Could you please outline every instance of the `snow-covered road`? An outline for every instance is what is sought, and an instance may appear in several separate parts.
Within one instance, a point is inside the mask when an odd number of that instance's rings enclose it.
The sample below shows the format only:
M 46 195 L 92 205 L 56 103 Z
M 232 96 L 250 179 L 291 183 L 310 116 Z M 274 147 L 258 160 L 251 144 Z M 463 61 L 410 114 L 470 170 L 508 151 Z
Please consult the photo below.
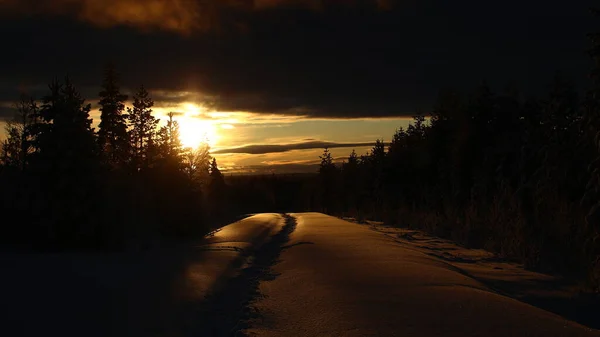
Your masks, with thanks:
M 298 213 L 290 215 L 258 214 L 224 227 L 200 242 L 137 253 L 103 254 L 0 254 L 0 308 L 0 336 L 131 336 L 156 337 L 249 335 L 254 336 L 573 336 L 600 336 L 598 331 L 589 329 L 551 313 L 499 294 L 471 276 L 481 270 L 468 270 L 424 249 L 446 249 L 452 244 L 435 239 L 438 245 L 423 248 L 428 240 L 418 240 L 420 248 L 398 241 L 390 232 L 382 233 L 360 225 L 317 213 Z M 504 267 L 492 270 L 506 278 L 511 276 Z
M 292 214 L 298 223 L 279 256 L 280 262 L 272 267 L 276 279 L 260 282 L 260 292 L 265 296 L 253 304 L 260 316 L 252 321 L 248 334 L 259 336 L 542 336 L 599 336 L 600 334 L 554 314 L 498 294 L 443 260 L 403 246 L 388 236 L 368 229 L 367 227 L 317 213 Z

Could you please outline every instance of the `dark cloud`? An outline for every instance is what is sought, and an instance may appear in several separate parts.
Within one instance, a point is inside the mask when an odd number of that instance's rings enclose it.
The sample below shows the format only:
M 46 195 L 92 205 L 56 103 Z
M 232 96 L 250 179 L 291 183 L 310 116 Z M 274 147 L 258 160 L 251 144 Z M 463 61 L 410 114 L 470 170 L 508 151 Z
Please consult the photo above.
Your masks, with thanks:
M 331 148 L 338 148 L 357 147 L 372 146 L 375 142 L 351 143 L 339 143 L 319 141 L 309 141 L 307 142 L 289 144 L 263 144 L 249 145 L 240 147 L 224 149 L 213 151 L 214 154 L 236 153 L 251 154 L 279 153 L 295 150 L 318 149 L 322 149 L 326 147 Z
M 279 174 L 286 174 L 309 173 L 314 173 L 318 172 L 319 165 L 313 163 L 309 164 L 289 163 L 284 164 L 270 165 L 257 165 L 243 166 L 227 169 L 222 170 L 225 174 L 236 175 L 256 175 L 276 173 Z
M 429 109 L 440 88 L 471 89 L 484 78 L 498 89 L 513 80 L 525 93 L 538 93 L 556 70 L 561 70 L 582 88 L 586 83 L 586 75 L 591 65 L 585 53 L 588 43 L 585 34 L 595 29 L 593 18 L 588 13 L 592 0 L 574 2 L 509 0 L 500 2 L 426 0 L 422 1 L 352 1 L 198 0 L 102 1 L 88 0 L 32 1 L 1 0 L 0 29 L 5 47 L 0 56 L 0 101 L 17 97 L 20 88 L 42 86 L 57 75 L 70 74 L 76 84 L 94 89 L 101 81 L 103 64 L 111 58 L 119 67 L 125 89 L 135 88 L 141 84 L 164 95 L 156 99 L 175 103 L 187 99 L 212 101 L 217 109 L 269 113 L 299 114 L 320 117 L 370 117 L 410 115 L 418 108 Z M 185 91 L 189 96 L 176 96 Z
M 0 121 L 4 121 L 12 119 L 16 112 L 15 108 L 9 105 L 6 105 L 0 104 Z
M 292 162 L 273 163 L 266 165 L 259 165 L 237 166 L 234 168 L 228 168 L 221 170 L 227 174 L 245 174 L 243 175 L 252 174 L 268 174 L 272 173 L 283 174 L 296 174 L 317 173 L 321 161 L 317 159 L 312 161 Z M 333 159 L 336 165 L 340 165 L 348 157 L 337 157 Z
M 333 6 L 344 8 L 349 7 L 353 8 L 365 6 L 382 10 L 392 9 L 394 0 L 341 1 L 321 0 L 207 0 L 85 0 L 0 0 L 0 9 L 11 15 L 29 16 L 37 15 L 70 17 L 103 28 L 118 26 L 129 26 L 145 31 L 151 31 L 157 29 L 188 35 L 197 32 L 220 30 L 227 24 L 232 24 L 239 30 L 243 30 L 244 25 L 239 22 L 229 20 L 232 14 L 244 14 L 277 8 L 289 8 L 309 10 L 317 12 L 321 12 Z

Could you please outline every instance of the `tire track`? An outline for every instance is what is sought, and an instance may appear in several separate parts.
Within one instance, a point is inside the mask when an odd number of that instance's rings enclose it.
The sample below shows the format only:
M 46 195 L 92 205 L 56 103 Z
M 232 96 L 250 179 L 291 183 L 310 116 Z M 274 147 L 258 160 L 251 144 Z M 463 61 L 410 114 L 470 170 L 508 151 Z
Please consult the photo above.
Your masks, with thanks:
M 197 329 L 193 329 L 193 336 L 244 336 L 243 330 L 249 327 L 248 323 L 250 319 L 260 316 L 252 307 L 252 303 L 263 297 L 259 290 L 260 281 L 268 281 L 277 278 L 278 274 L 273 272 L 272 267 L 278 263 L 280 254 L 289 240 L 289 236 L 296 228 L 296 218 L 287 214 L 282 214 L 285 223 L 281 230 L 259 249 L 250 256 L 248 267 L 242 269 L 237 276 L 227 281 L 219 291 L 207 296 L 201 310 L 190 319 L 200 323 Z

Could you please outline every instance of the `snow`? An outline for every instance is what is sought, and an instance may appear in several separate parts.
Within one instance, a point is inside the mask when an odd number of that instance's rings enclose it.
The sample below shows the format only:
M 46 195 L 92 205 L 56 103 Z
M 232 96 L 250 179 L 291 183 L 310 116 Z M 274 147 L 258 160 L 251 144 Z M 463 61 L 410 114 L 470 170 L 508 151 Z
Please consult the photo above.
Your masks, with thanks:
M 459 245 L 454 242 L 429 235 L 421 231 L 383 226 L 380 222 L 366 222 L 369 228 L 392 238 L 407 249 L 413 249 L 447 262 L 469 276 L 481 282 L 494 291 L 558 314 L 569 319 L 574 319 L 581 323 L 596 329 L 600 328 L 600 298 L 581 292 L 583 288 L 580 284 L 559 277 L 526 270 L 522 264 L 509 261 L 483 249 L 468 249 Z
M 9 336 L 185 336 L 193 329 L 198 318 L 184 314 L 200 306 L 206 294 L 216 290 L 224 280 L 235 275 L 246 250 L 255 247 L 260 247 L 273 233 L 277 233 L 283 225 L 283 218 L 277 214 L 258 214 L 224 227 L 200 242 L 172 247 L 164 247 L 141 252 L 92 254 L 0 254 L 0 265 L 2 272 L 0 279 L 0 303 L 2 310 L 0 317 L 0 335 Z
M 317 213 L 293 213 L 297 220 L 297 225 L 272 272 L 277 276 L 274 280 L 261 282 L 260 291 L 264 297 L 254 302 L 255 310 L 262 315 L 251 322 L 246 334 L 260 336 L 509 336 L 599 336 L 599 332 L 585 327 L 549 312 L 500 294 L 479 279 L 490 276 L 490 270 L 507 279 L 526 278 L 533 275 L 512 269 L 499 262 L 490 269 L 481 264 L 463 262 L 459 266 L 444 254 L 451 252 L 451 243 L 433 238 L 419 237 L 419 233 L 411 233 L 413 239 L 399 240 L 397 233 L 384 233 L 372 230 L 368 227 Z M 489 252 L 460 250 L 454 253 L 464 259 L 479 259 L 483 264 Z

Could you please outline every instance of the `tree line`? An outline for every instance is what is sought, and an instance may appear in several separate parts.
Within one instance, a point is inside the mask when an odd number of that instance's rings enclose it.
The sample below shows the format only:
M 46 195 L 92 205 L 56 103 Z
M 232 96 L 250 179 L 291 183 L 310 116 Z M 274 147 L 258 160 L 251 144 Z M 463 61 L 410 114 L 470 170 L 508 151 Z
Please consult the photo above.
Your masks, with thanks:
M 470 247 L 481 247 L 522 262 L 528 267 L 561 274 L 584 280 L 595 289 L 599 289 L 600 279 L 600 34 L 591 36 L 594 44 L 590 52 L 596 66 L 592 73 L 592 87 L 583 95 L 578 95 L 572 84 L 560 74 L 556 75 L 544 98 L 524 98 L 513 86 L 495 94 L 485 82 L 467 96 L 452 90 L 442 91 L 429 117 L 417 116 L 407 129 L 398 128 L 388 145 L 378 139 L 370 153 L 359 155 L 353 151 L 341 166 L 335 164 L 327 148 L 320 158 L 317 210 L 361 219 L 380 220 L 392 225 L 423 229 L 438 236 L 450 238 Z
M 3 141 L 0 153 L 0 206 L 4 217 L 1 243 L 27 248 L 60 250 L 64 249 L 117 248 L 134 243 L 140 244 L 166 238 L 177 238 L 205 234 L 209 229 L 209 221 L 213 221 L 221 215 L 224 202 L 220 195 L 224 179 L 215 159 L 210 157 L 208 144 L 202 144 L 196 149 L 182 147 L 179 136 L 179 126 L 173 113 L 169 113 L 165 125 L 159 127 L 159 120 L 153 114 L 154 102 L 149 92 L 142 86 L 133 94 L 131 107 L 126 107 L 128 96 L 121 92 L 116 71 L 113 66 L 108 66 L 99 96 L 101 119 L 97 131 L 92 127 L 91 108 L 68 77 L 61 81 L 54 79 L 48 87 L 48 92 L 39 102 L 33 97 L 23 96 L 16 106 L 17 113 L 6 125 L 7 139 Z

